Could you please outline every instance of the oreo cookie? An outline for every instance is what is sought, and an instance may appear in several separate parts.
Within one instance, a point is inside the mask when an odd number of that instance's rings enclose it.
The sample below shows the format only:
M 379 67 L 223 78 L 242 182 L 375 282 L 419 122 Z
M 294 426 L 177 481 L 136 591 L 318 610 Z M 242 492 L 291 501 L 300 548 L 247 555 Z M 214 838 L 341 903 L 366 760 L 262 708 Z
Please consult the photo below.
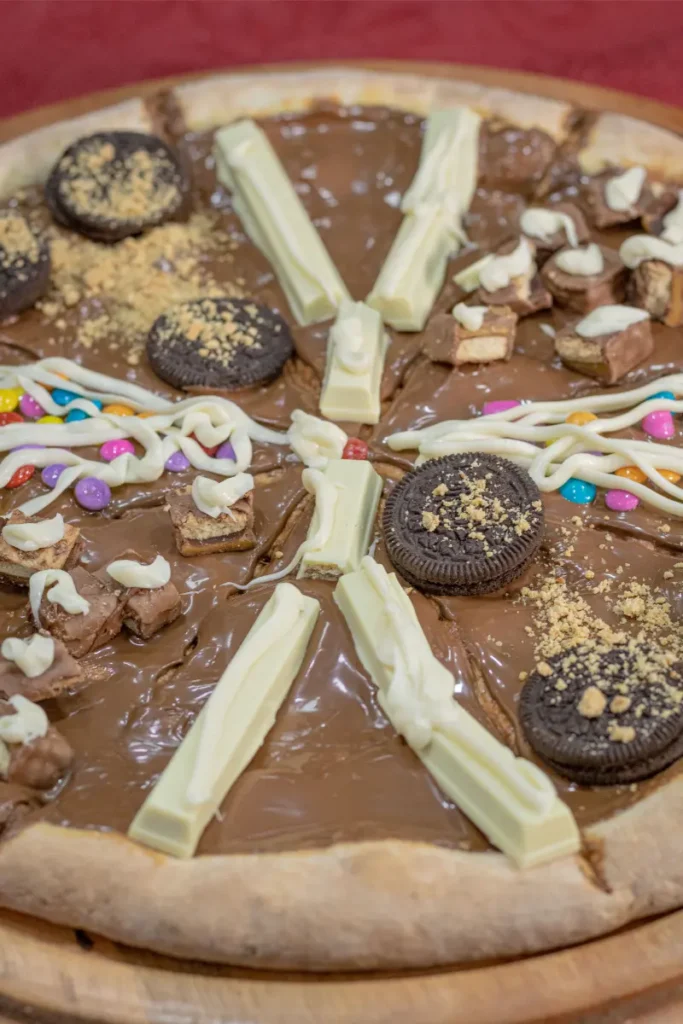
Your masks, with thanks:
M 540 663 L 525 683 L 520 696 L 519 719 L 526 738 L 535 751 L 560 774 L 579 784 L 598 786 L 628 784 L 647 778 L 664 769 L 683 754 L 683 672 L 670 653 L 653 643 L 632 640 L 619 646 L 590 640 Z
M 520 576 L 532 560 L 540 544 L 543 530 L 543 507 L 539 491 L 529 475 L 510 461 L 495 455 L 480 453 L 463 453 L 429 461 L 403 478 L 388 497 L 383 514 L 384 539 L 391 562 L 408 583 L 427 593 L 443 595 L 481 595 L 499 590 Z
M 68 227 L 95 240 L 113 242 L 141 233 L 178 215 L 184 208 L 189 190 L 189 182 L 177 156 L 162 140 L 154 136 L 130 131 L 100 132 L 80 139 L 67 148 L 54 165 L 46 185 L 46 200 L 56 220 Z
M 18 213 L 7 211 L 0 213 L 0 321 L 30 307 L 45 294 L 49 286 L 50 270 L 50 255 L 48 245 L 33 233 L 26 219 Z
M 147 353 L 150 364 L 159 377 L 178 389 L 199 393 L 236 390 L 266 382 L 278 376 L 294 351 L 292 336 L 286 322 L 271 309 L 252 300 L 225 298 L 206 298 L 178 305 L 159 317 L 152 326 L 147 343 Z

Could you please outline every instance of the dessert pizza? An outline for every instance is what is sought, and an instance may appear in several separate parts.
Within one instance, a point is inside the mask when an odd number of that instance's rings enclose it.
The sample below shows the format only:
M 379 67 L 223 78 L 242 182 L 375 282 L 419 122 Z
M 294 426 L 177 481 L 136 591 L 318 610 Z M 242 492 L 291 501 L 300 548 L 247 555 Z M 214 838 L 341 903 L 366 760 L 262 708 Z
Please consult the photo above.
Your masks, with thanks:
M 0 146 L 0 905 L 175 956 L 252 966 L 328 969 L 414 967 L 524 954 L 576 942 L 683 904 L 677 821 L 683 805 L 683 638 L 679 627 L 683 573 L 683 332 L 683 144 L 674 134 L 628 118 L 458 81 L 343 69 L 210 78 L 44 128 Z

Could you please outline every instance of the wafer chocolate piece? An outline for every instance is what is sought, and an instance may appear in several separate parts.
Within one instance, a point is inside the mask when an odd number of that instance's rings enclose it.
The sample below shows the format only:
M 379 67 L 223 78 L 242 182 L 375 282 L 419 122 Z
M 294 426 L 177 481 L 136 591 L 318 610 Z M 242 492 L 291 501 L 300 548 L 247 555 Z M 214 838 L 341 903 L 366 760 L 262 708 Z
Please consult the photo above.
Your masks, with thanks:
M 55 697 L 67 690 L 78 687 L 83 681 L 82 669 L 59 639 L 54 638 L 54 655 L 52 663 L 42 674 L 32 678 L 25 675 L 16 663 L 0 655 L 0 694 L 8 697 L 18 694 L 34 702 L 39 702 Z
M 232 504 L 230 510 L 214 518 L 197 508 L 190 493 L 173 493 L 168 496 L 168 506 L 177 548 L 181 555 L 188 556 L 233 551 L 249 550 L 255 546 L 256 540 L 253 528 L 254 518 L 254 496 L 252 490 Z
M 80 566 L 70 572 L 77 593 L 89 602 L 90 607 L 87 613 L 71 614 L 59 604 L 49 600 L 50 587 L 46 587 L 39 609 L 40 626 L 64 644 L 73 657 L 80 658 L 112 640 L 122 630 L 124 605 L 120 592 Z
M 36 790 L 49 790 L 59 782 L 70 768 L 74 758 L 74 753 L 69 743 L 54 726 L 49 726 L 46 735 L 25 743 L 9 743 L 5 741 L 10 760 L 4 772 L 0 771 L 0 775 L 11 785 Z M 0 717 L 16 714 L 16 710 L 10 702 L 0 699 Z
M 173 581 L 169 580 L 164 586 L 153 588 L 133 587 L 123 588 L 121 596 L 124 604 L 123 611 L 123 625 L 132 633 L 142 639 L 149 639 L 157 632 L 177 619 L 182 610 L 181 598 Z M 117 557 L 121 559 L 127 559 L 147 565 L 135 551 L 127 551 Z
M 608 200 L 608 186 L 616 179 L 621 179 L 626 171 L 622 169 L 608 169 L 590 179 L 584 189 L 584 200 L 590 217 L 597 228 L 601 229 L 628 223 L 641 217 L 648 209 L 653 200 L 652 189 L 646 176 L 643 180 L 642 186 L 632 202 L 618 204 L 623 208 L 613 208 L 614 199 Z
M 578 372 L 600 380 L 607 384 L 614 384 L 651 355 L 654 349 L 650 318 L 648 318 L 631 324 L 622 330 L 607 330 L 601 335 L 590 337 L 581 336 L 577 331 L 577 321 L 564 326 L 555 336 L 555 350 L 565 364 Z M 605 307 L 597 307 L 596 311 Z
M 626 280 L 628 273 L 615 251 L 601 245 L 597 249 L 602 256 L 603 270 L 593 274 L 569 273 L 558 264 L 558 257 L 561 264 L 564 253 L 573 259 L 581 250 L 564 249 L 550 257 L 541 270 L 541 277 L 545 285 L 552 294 L 556 303 L 580 314 L 584 314 L 601 305 L 620 303 L 625 297 Z
M 50 251 L 45 241 L 36 237 L 25 218 L 13 211 L 2 211 L 0 215 L 0 321 L 32 306 L 48 290 L 50 274 Z
M 648 311 L 653 318 L 660 320 L 668 326 L 675 327 L 683 324 L 683 267 L 673 266 L 661 260 L 649 259 L 643 261 L 632 271 L 627 290 L 630 301 Z
M 611 785 L 632 783 L 648 777 L 672 763 L 683 751 L 683 676 L 672 654 L 652 643 L 633 640 L 618 646 L 590 640 L 538 664 L 523 687 L 519 705 L 520 723 L 531 746 L 559 772 L 572 780 L 589 785 Z
M 486 307 L 480 327 L 467 327 L 453 314 L 444 313 L 436 314 L 427 324 L 423 352 L 431 361 L 458 366 L 470 363 L 485 363 L 509 359 L 513 351 L 518 316 L 508 307 Z
M 543 527 L 543 506 L 538 489 L 528 474 L 511 462 L 496 455 L 477 453 L 465 453 L 432 460 L 406 475 L 396 486 L 387 500 L 383 516 L 384 539 L 392 564 L 409 583 L 426 593 L 460 595 L 484 594 L 499 590 L 520 576 L 533 558 L 540 544 Z
M 174 217 L 183 211 L 189 189 L 189 182 L 176 154 L 160 139 L 154 136 L 130 131 L 101 132 L 78 140 L 68 147 L 54 165 L 45 188 L 46 200 L 56 220 L 70 228 L 94 239 L 105 242 L 115 242 L 129 236 L 139 234 Z
M 582 244 L 590 240 L 590 230 L 583 214 L 579 207 L 569 202 L 561 202 L 551 206 L 541 208 L 531 207 L 523 213 L 520 222 L 521 231 L 533 242 L 538 263 L 543 263 L 550 255 L 566 245 Z M 546 227 L 542 218 L 553 214 L 561 214 L 569 218 L 573 225 L 573 233 L 565 225 L 560 225 L 551 233 L 546 233 Z
M 40 517 L 28 517 L 16 509 L 8 518 L 0 521 L 0 582 L 23 587 L 28 587 L 31 575 L 36 572 L 49 569 L 69 569 L 77 563 L 82 549 L 82 543 L 79 527 L 64 522 L 64 537 L 53 546 L 32 551 L 23 551 L 10 545 L 2 536 L 2 528 L 9 524 L 37 523 L 41 521 Z
M 164 380 L 176 388 L 199 393 L 230 391 L 269 381 L 278 376 L 294 351 L 291 333 L 285 321 L 271 309 L 252 300 L 221 298 L 198 300 L 178 305 L 159 317 L 152 326 L 147 343 L 147 355 L 154 371 Z

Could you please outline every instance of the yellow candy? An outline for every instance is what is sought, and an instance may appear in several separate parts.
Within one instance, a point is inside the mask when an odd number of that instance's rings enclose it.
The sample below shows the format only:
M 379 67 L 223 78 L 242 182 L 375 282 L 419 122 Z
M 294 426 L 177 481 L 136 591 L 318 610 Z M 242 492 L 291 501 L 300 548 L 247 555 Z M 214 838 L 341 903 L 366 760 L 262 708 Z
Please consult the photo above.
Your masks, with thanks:
M 53 415 L 45 415 L 37 420 L 38 423 L 62 423 L 64 422 L 63 418 Z
M 134 415 L 134 410 L 124 405 L 115 403 L 106 406 L 102 409 L 103 413 L 121 416 L 130 416 Z
M 676 484 L 681 478 L 680 474 L 670 470 L 664 469 L 657 470 L 660 475 L 673 484 Z
M 566 417 L 566 422 L 572 424 L 582 426 L 597 419 L 596 415 L 588 411 L 576 411 Z
M 616 470 L 615 474 L 621 477 L 623 477 L 639 483 L 644 483 L 647 479 L 646 474 L 636 466 L 627 466 Z
M 17 388 L 0 389 L 0 412 L 10 412 L 15 410 L 18 406 L 20 397 L 23 393 L 23 389 Z

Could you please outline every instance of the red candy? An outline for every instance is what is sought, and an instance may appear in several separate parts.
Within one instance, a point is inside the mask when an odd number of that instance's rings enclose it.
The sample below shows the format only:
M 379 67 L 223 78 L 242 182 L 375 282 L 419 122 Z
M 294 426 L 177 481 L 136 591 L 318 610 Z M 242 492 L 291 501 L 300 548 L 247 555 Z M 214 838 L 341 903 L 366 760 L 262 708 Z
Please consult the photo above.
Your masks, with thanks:
M 19 413 L 12 411 L 8 412 L 0 412 L 0 427 L 3 426 L 14 423 L 19 423 L 24 422 L 24 418 Z
M 221 445 L 210 446 L 206 446 L 201 443 L 194 434 L 190 435 L 193 440 L 197 442 L 202 449 L 209 457 L 213 457 L 220 446 Z
M 35 466 L 31 465 L 24 465 L 16 471 L 5 486 L 8 489 L 17 488 L 31 479 L 35 471 Z
M 344 446 L 342 458 L 356 460 L 366 460 L 368 456 L 368 446 L 366 442 L 358 438 L 349 438 Z

